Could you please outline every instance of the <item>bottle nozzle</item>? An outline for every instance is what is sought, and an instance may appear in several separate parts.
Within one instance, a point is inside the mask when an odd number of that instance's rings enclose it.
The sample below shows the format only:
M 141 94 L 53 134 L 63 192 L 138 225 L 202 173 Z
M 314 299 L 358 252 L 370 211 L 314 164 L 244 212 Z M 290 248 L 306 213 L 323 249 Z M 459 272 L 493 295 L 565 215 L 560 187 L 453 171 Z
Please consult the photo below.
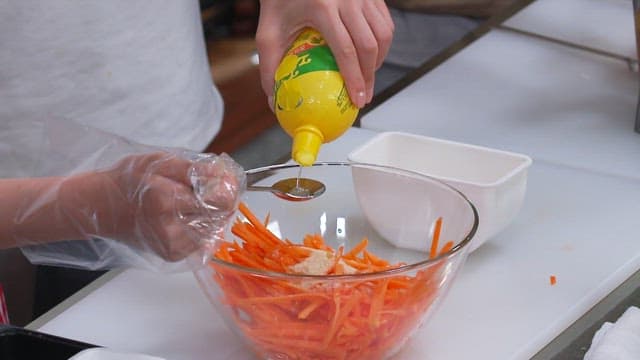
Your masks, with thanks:
M 323 142 L 323 135 L 315 129 L 305 128 L 295 132 L 292 148 L 292 158 L 298 163 L 303 166 L 311 166 L 315 161 L 321 145 Z

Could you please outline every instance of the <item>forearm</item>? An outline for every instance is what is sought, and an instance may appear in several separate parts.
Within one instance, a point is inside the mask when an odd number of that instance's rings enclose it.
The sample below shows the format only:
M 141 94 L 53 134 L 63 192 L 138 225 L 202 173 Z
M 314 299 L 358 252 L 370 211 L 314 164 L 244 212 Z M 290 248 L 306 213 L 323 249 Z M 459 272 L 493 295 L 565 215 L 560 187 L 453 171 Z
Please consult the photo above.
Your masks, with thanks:
M 94 226 L 91 222 L 93 209 L 83 208 L 82 199 L 85 194 L 98 193 L 95 184 L 95 176 L 85 174 L 66 178 L 60 177 L 13 179 L 0 179 L 0 198 L 3 202 L 0 206 L 0 249 L 14 247 L 66 240 L 77 240 L 85 238 L 88 231 Z

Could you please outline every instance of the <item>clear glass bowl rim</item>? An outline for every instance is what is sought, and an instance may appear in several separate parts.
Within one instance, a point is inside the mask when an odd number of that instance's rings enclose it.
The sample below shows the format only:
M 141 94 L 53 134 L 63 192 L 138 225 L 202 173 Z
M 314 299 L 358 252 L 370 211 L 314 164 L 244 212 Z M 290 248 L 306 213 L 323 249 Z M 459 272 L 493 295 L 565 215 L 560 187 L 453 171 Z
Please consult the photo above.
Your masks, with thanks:
M 451 190 L 463 199 L 469 206 L 472 211 L 473 217 L 473 224 L 470 230 L 461 241 L 456 244 L 452 249 L 445 253 L 432 258 L 386 270 L 374 272 L 354 274 L 330 275 L 312 275 L 285 273 L 261 270 L 227 262 L 212 256 L 208 260 L 222 266 L 254 276 L 272 279 L 286 279 L 299 281 L 304 280 L 327 280 L 331 279 L 345 281 L 353 280 L 372 279 L 390 276 L 399 275 L 406 272 L 410 272 L 439 262 L 446 258 L 452 257 L 469 245 L 477 230 L 479 222 L 478 213 L 475 207 L 467 197 L 458 190 L 442 181 L 430 176 L 416 172 L 389 166 L 358 162 L 350 162 L 317 162 L 310 166 L 314 167 L 327 166 L 343 166 L 353 168 L 354 166 L 366 168 L 386 170 L 421 178 L 425 178 Z M 300 168 L 301 166 L 297 164 L 284 163 L 250 169 L 245 171 L 245 175 L 249 176 L 266 172 L 294 168 Z

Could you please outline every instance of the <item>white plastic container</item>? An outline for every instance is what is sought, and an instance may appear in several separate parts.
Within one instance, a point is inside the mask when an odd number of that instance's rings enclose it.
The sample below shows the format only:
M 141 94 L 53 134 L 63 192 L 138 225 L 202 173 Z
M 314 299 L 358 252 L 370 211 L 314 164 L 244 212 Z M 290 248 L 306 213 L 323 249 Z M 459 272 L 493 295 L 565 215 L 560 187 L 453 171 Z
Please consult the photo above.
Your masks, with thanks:
M 429 137 L 399 132 L 382 132 L 350 153 L 348 157 L 349 161 L 389 166 L 424 174 L 443 181 L 463 193 L 477 209 L 479 216 L 479 228 L 471 244 L 471 250 L 477 249 L 483 243 L 500 232 L 512 221 L 519 211 L 525 197 L 528 169 L 532 163 L 532 159 L 526 155 Z M 423 249 L 423 241 L 413 244 L 394 244 L 403 247 Z M 402 216 L 402 214 L 389 214 L 387 219 L 369 219 L 373 222 L 385 221 L 394 222 L 393 216 Z

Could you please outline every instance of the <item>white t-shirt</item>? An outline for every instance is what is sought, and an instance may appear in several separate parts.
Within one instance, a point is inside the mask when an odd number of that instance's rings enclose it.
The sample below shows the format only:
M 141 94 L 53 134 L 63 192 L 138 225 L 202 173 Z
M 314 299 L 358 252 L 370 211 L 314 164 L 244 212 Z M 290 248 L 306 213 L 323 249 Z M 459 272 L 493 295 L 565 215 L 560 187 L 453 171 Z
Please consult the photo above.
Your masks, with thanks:
M 133 141 L 149 145 L 187 148 L 201 152 L 213 139 L 221 124 L 223 109 L 221 97 L 212 82 L 206 54 L 197 0 L 19 0 L 15 1 L 0 1 L 0 123 L 21 120 L 53 119 L 57 121 L 70 120 L 123 136 Z

